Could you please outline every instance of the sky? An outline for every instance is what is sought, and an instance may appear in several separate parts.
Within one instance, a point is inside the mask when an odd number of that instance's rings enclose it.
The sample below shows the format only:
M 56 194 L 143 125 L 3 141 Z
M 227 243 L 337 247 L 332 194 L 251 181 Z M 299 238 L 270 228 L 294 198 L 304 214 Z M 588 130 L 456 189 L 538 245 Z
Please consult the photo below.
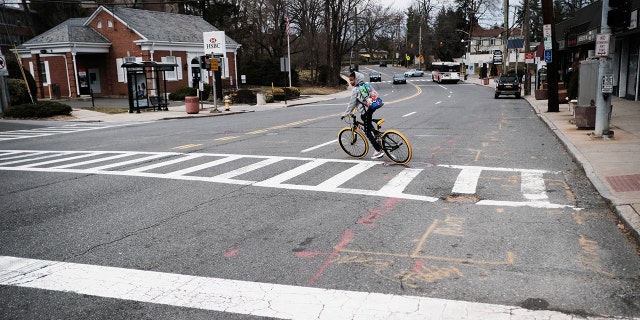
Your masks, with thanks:
M 499 0 L 500 7 L 498 10 L 500 11 L 492 14 L 486 14 L 485 17 L 481 18 L 480 25 L 486 28 L 490 28 L 495 25 L 501 26 L 503 23 L 502 9 L 501 5 L 503 0 Z M 404 12 L 407 8 L 411 6 L 417 0 L 378 0 L 378 2 L 384 6 L 391 6 L 391 8 L 402 11 Z M 516 9 L 515 6 L 519 7 L 521 4 L 521 0 L 509 0 L 510 4 L 510 8 L 509 10 L 511 15 L 509 24 L 513 24 L 513 13 Z M 453 1 L 448 1 L 437 1 L 432 3 L 441 4 L 444 2 L 452 3 Z

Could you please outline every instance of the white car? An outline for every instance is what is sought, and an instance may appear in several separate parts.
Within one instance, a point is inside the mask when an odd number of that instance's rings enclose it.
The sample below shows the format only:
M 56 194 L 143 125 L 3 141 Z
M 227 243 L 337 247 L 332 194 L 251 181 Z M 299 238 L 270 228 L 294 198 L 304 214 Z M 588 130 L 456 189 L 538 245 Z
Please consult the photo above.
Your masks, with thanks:
M 424 72 L 420 70 L 414 69 L 410 69 L 412 70 L 409 70 L 404 73 L 405 77 L 422 77 L 424 74 Z

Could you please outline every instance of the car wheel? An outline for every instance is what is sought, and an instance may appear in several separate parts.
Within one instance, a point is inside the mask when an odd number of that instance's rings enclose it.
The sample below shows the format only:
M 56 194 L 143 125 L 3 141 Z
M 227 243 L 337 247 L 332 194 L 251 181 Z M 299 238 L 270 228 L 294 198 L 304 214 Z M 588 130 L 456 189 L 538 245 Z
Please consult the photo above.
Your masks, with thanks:
M 499 98 L 499 94 L 497 93 L 495 93 L 494 98 L 497 99 Z
M 522 98 L 521 97 L 521 94 L 520 93 L 516 93 L 515 97 L 518 99 Z

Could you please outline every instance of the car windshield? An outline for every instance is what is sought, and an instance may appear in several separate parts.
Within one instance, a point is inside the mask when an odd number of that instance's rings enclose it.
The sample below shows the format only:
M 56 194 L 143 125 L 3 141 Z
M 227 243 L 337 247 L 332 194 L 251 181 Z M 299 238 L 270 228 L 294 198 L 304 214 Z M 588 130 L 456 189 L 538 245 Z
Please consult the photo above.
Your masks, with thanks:
M 404 75 L 402 74 L 395 74 L 394 77 L 404 77 Z
M 510 75 L 508 76 L 501 76 L 500 81 L 503 82 L 513 82 L 517 81 L 517 77 L 515 76 Z

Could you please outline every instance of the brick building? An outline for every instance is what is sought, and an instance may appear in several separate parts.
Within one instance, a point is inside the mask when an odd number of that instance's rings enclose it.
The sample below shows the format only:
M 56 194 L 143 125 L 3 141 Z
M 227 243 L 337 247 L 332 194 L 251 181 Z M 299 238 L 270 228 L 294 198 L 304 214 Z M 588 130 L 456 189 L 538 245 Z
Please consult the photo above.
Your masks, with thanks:
M 200 58 L 204 53 L 203 32 L 219 31 L 200 17 L 180 14 L 127 8 L 109 8 L 100 5 L 89 18 L 72 18 L 22 44 L 18 49 L 23 64 L 32 74 L 37 81 L 39 98 L 75 98 L 92 95 L 99 97 L 127 97 L 131 85 L 135 91 L 141 85 L 149 96 L 158 95 L 153 73 L 137 78 L 138 83 L 129 83 L 126 72 L 122 65 L 128 62 L 153 62 L 176 65 L 175 70 L 164 72 L 163 80 L 166 84 L 166 92 L 171 92 L 180 86 L 193 86 L 193 71 Z M 226 36 L 226 55 L 222 66 L 222 84 L 227 87 L 237 87 L 236 58 L 240 44 Z M 203 82 L 209 83 L 213 80 L 209 77 L 203 77 Z

